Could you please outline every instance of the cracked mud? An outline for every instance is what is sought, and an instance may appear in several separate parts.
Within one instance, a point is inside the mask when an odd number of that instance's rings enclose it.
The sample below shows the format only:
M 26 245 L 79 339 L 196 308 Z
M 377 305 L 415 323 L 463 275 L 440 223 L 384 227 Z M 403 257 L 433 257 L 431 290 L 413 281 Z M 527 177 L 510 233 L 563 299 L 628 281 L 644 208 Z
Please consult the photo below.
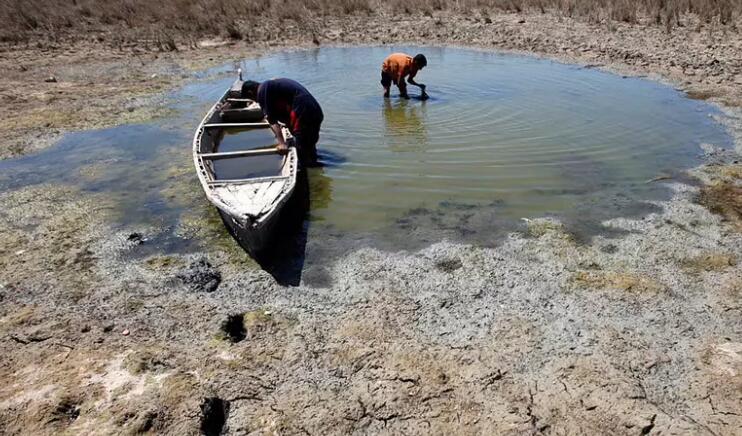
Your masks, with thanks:
M 60 185 L 37 185 L 0 194 L 0 390 L 0 434 L 351 434 L 736 434 L 742 426 L 742 336 L 740 318 L 742 239 L 738 201 L 741 121 L 738 105 L 739 35 L 709 36 L 711 49 L 686 28 L 670 35 L 620 26 L 617 32 L 547 16 L 492 16 L 492 29 L 467 18 L 445 18 L 433 31 L 441 41 L 475 45 L 490 44 L 646 74 L 659 73 L 687 88 L 711 89 L 727 115 L 725 122 L 738 142 L 736 151 L 704 146 L 706 164 L 689 172 L 699 186 L 664 179 L 674 194 L 645 215 L 603 222 L 617 233 L 579 242 L 554 220 L 534 219 L 490 248 L 441 241 L 419 250 L 390 252 L 360 247 L 316 271 L 307 272 L 300 287 L 282 287 L 237 251 L 213 214 L 196 210 L 179 224 L 191 238 L 215 240 L 198 252 L 131 256 L 157 229 L 111 227 L 109 198 Z M 340 36 L 335 27 L 326 26 L 321 41 L 358 42 L 413 39 L 414 26 L 392 37 L 380 23 L 369 22 L 362 36 Z M 657 55 L 655 46 L 641 45 L 643 36 L 656 39 L 658 47 L 677 47 L 678 71 L 668 67 L 670 56 Z M 185 63 L 234 55 L 225 50 L 217 53 L 179 52 Z M 76 57 L 69 68 L 87 72 L 100 64 Z M 706 68 L 708 56 L 725 60 Z M 60 83 L 73 79 L 59 72 Z M 26 52 L 21 62 L 35 63 Z M 12 151 L 15 139 L 3 144 Z M 71 123 L 65 129 L 89 126 Z

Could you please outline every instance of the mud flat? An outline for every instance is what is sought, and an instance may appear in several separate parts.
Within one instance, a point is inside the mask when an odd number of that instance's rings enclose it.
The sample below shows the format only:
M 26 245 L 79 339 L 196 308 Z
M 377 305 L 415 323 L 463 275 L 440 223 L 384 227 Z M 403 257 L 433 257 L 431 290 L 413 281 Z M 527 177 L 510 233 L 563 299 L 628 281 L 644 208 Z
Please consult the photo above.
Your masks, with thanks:
M 673 191 L 671 200 L 655 203 L 659 211 L 636 218 L 614 218 L 603 224 L 617 231 L 580 243 L 556 220 L 532 219 L 491 249 L 442 241 L 420 250 L 391 252 L 361 247 L 319 269 L 306 270 L 301 287 L 282 287 L 237 251 L 204 201 L 181 219 L 178 232 L 204 242 L 203 249 L 187 254 L 139 255 L 162 228 L 111 226 L 115 205 L 105 197 L 63 186 L 38 185 L 0 194 L 0 426 L 2 434 L 219 434 L 296 434 L 398 433 L 413 434 L 596 434 L 736 434 L 742 427 L 742 350 L 741 189 L 742 115 L 739 110 L 740 38 L 737 33 L 698 32 L 688 25 L 667 36 L 659 28 L 618 25 L 615 30 L 545 15 L 509 15 L 468 18 L 444 15 L 403 20 L 328 20 L 316 23 L 318 43 L 438 42 L 524 51 L 628 73 L 652 75 L 713 99 L 728 115 L 722 119 L 736 140 L 736 151 L 704 145 L 705 164 L 689 172 L 702 183 L 691 185 L 663 179 Z M 67 109 L 68 118 L 48 129 L 68 130 L 126 122 L 124 112 L 144 119 L 159 110 L 158 93 L 191 76 L 194 67 L 268 50 L 269 23 L 250 37 L 257 43 L 162 54 L 109 51 L 99 46 L 59 48 L 40 55 L 38 49 L 13 49 L 19 62 L 1 61 L 15 73 L 2 83 L 3 114 L 19 120 L 34 113 Z M 42 142 L 4 141 L 5 157 L 38 149 Z M 33 123 L 15 126 L 18 139 L 48 132 Z M 314 44 L 291 26 L 284 31 L 290 45 Z M 100 111 L 73 110 L 91 104 Z M 57 82 L 39 81 L 52 74 Z M 137 106 L 130 112 L 122 101 Z

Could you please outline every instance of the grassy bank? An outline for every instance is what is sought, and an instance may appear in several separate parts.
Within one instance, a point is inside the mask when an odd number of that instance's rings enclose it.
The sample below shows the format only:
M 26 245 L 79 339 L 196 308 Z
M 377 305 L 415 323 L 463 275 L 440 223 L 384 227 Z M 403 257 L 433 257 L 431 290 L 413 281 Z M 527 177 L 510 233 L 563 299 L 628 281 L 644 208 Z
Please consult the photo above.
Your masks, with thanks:
M 534 12 L 549 13 L 601 23 L 625 22 L 661 26 L 670 33 L 674 27 L 687 25 L 738 29 L 742 15 L 742 0 L 407 0 L 382 1 L 378 0 L 195 0 L 166 0 L 155 2 L 148 0 L 23 0 L 15 2 L 0 2 L 0 19 L 4 24 L 0 30 L 0 41 L 8 43 L 31 43 L 47 41 L 90 39 L 112 43 L 130 40 L 151 40 L 165 46 L 174 45 L 175 40 L 206 36 L 226 36 L 236 39 L 246 39 L 251 23 L 274 19 L 279 27 L 282 20 L 291 20 L 301 25 L 310 19 L 325 16 L 341 17 L 347 15 L 431 15 L 441 11 L 456 12 L 487 23 L 490 15 L 502 12 Z

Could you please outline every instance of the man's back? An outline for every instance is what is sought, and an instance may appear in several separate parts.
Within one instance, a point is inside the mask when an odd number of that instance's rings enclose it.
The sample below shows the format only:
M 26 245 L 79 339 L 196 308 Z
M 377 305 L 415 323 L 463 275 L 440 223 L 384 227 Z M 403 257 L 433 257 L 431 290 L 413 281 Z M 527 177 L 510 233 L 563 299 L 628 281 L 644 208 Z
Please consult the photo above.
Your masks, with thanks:
M 393 79 L 398 80 L 408 74 L 416 72 L 412 57 L 403 53 L 395 53 L 388 56 L 384 61 L 382 65 L 382 71 L 383 71 L 391 75 Z
M 315 116 L 321 116 L 322 113 L 320 105 L 310 92 L 299 83 L 293 80 L 284 78 L 266 80 L 259 87 L 257 96 L 258 102 L 264 110 L 269 122 L 273 123 L 278 120 L 284 123 L 289 123 L 289 115 L 293 111 L 298 115 L 303 115 L 310 111 Z

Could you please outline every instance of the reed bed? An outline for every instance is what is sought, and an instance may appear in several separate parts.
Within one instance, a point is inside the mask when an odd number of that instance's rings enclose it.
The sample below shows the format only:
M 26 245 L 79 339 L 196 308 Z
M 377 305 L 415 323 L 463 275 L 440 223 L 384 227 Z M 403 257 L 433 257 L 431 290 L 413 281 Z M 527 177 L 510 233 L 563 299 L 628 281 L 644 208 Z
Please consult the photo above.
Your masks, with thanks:
M 681 16 L 694 15 L 697 22 L 737 30 L 742 16 L 742 0 L 388 0 L 158 0 L 3 0 L 0 4 L 0 19 L 4 25 L 0 29 L 0 42 L 27 42 L 37 39 L 75 38 L 94 32 L 121 32 L 130 36 L 157 39 L 165 45 L 172 43 L 169 39 L 186 36 L 225 35 L 235 38 L 241 38 L 240 23 L 264 19 L 293 20 L 300 22 L 307 19 L 325 16 L 342 17 L 348 15 L 430 15 L 443 11 L 487 17 L 498 12 L 524 12 L 551 13 L 598 22 L 623 22 L 662 26 L 669 32 L 675 27 L 681 25 Z

